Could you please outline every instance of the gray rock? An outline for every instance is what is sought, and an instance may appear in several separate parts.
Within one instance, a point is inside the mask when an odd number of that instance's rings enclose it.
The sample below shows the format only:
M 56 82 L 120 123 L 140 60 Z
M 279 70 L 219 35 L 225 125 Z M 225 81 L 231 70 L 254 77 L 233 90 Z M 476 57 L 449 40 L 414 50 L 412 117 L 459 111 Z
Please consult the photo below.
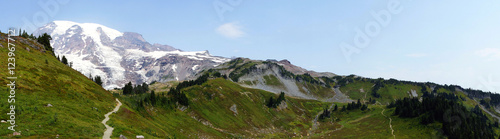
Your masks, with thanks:
M 230 108 L 231 111 L 234 112 L 235 115 L 239 114 L 238 113 L 237 109 L 237 105 L 235 104 L 233 104 Z

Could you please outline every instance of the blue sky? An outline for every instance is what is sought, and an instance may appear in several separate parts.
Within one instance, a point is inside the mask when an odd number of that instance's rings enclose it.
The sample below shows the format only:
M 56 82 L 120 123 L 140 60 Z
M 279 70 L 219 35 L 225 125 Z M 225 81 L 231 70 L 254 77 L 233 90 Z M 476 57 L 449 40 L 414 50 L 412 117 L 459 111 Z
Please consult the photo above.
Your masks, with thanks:
M 294 64 L 311 70 L 331 72 L 342 75 L 354 74 L 374 78 L 381 77 L 417 81 L 428 81 L 444 84 L 455 84 L 489 91 L 500 92 L 500 29 L 500 1 L 487 0 L 483 1 L 453 1 L 449 0 L 437 1 L 386 0 L 372 1 L 368 0 L 350 1 L 297 1 L 293 2 L 282 0 L 269 1 L 257 0 L 210 0 L 198 2 L 187 2 L 179 0 L 154 1 L 150 0 L 140 1 L 104 1 L 46 0 L 33 1 L 27 0 L 1 1 L 3 12 L 0 12 L 0 30 L 4 32 L 10 27 L 22 27 L 27 20 L 37 26 L 55 20 L 66 20 L 84 23 L 98 23 L 123 32 L 136 32 L 142 34 L 145 39 L 152 43 L 167 44 L 186 51 L 209 50 L 212 55 L 228 57 L 247 57 L 253 59 L 288 59 Z M 44 6 L 38 2 L 56 4 L 49 6 L 49 11 L 44 10 Z

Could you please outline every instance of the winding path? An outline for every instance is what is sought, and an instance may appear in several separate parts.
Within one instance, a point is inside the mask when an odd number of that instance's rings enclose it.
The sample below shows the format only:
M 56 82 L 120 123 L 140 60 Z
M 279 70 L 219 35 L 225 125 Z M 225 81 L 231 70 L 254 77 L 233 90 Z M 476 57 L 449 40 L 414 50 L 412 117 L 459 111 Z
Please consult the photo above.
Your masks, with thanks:
M 392 130 L 391 134 L 393 135 L 394 139 L 397 137 L 394 135 L 394 131 L 392 127 L 392 118 L 391 118 L 387 116 L 383 113 L 385 110 L 384 108 L 383 111 L 381 113 L 383 116 L 390 119 L 390 123 L 389 123 L 391 131 Z
M 105 125 L 106 129 L 103 136 L 103 139 L 110 139 L 110 137 L 112 134 L 112 132 L 114 128 L 106 124 L 106 122 L 110 119 L 109 116 L 110 115 L 113 113 L 117 112 L 121 106 L 123 104 L 117 99 L 115 100 L 118 102 L 117 106 L 113 109 L 114 110 L 104 115 L 105 117 L 105 118 L 101 123 Z
M 310 130 L 308 132 L 308 136 L 311 135 L 312 131 L 316 130 L 317 129 L 319 124 L 318 120 L 319 116 L 324 112 L 322 111 L 320 111 L 315 117 L 312 121 L 312 126 Z M 331 110 L 335 104 L 333 103 L 332 103 L 329 108 L 328 110 Z

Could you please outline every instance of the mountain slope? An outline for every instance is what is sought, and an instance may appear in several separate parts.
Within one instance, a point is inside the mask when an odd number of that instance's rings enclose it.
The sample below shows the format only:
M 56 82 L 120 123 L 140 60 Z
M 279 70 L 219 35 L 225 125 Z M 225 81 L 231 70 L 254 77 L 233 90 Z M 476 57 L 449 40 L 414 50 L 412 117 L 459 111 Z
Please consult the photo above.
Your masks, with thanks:
M 358 138 L 392 138 L 389 121 L 394 128 L 394 134 L 399 138 L 422 138 L 443 137 L 434 125 L 430 126 L 420 125 L 418 119 L 409 119 L 401 118 L 392 115 L 394 108 L 388 109 L 383 105 L 369 105 L 367 110 L 356 109 L 352 110 L 340 110 L 348 103 L 333 103 L 302 99 L 294 97 L 286 97 L 285 101 L 276 108 L 265 107 L 270 97 L 276 98 L 277 95 L 263 90 L 247 88 L 223 78 L 213 78 L 202 84 L 192 86 L 182 89 L 189 100 L 189 106 L 170 104 L 174 107 L 151 104 L 143 99 L 150 98 L 150 94 L 118 95 L 125 103 L 117 114 L 112 116 L 111 124 L 116 128 L 112 135 L 117 138 L 120 134 L 127 136 L 144 135 L 148 138 L 156 137 L 161 138 L 173 137 L 186 138 L 286 138 L 301 137 L 324 138 L 343 138 L 347 137 Z M 321 120 L 317 118 L 324 108 L 328 108 L 332 113 L 330 117 Z M 156 83 L 152 86 L 163 88 L 159 86 L 171 86 L 173 83 Z M 166 95 L 166 92 L 154 90 L 157 95 Z M 333 110 L 335 105 L 339 106 L 337 110 Z M 143 108 L 136 106 L 143 104 Z
M 103 115 L 114 107 L 115 103 L 113 96 L 101 87 L 83 75 L 60 62 L 48 52 L 42 49 L 45 48 L 36 42 L 19 37 L 13 37 L 16 41 L 12 44 L 16 45 L 15 48 L 16 67 L 15 71 L 18 78 L 16 81 L 15 109 L 16 131 L 21 133 L 22 136 L 36 136 L 44 138 L 54 138 L 57 134 L 61 137 L 79 137 L 86 138 L 102 136 L 104 127 L 100 122 L 104 117 Z M 8 77 L 7 64 L 1 64 L 0 83 L 5 84 L 0 87 L 0 96 L 9 96 L 9 88 L 5 85 L 11 82 L 4 77 Z M 0 59 L 7 59 L 7 35 L 2 33 L 0 39 Z M 9 104 L 6 99 L 0 103 L 0 112 L 4 114 L 0 115 L 0 119 L 6 120 L 10 117 L 4 113 L 9 113 Z M 0 123 L 0 128 L 5 129 L 0 131 L 0 136 L 6 137 L 12 135 L 12 131 L 7 129 L 8 123 Z
M 292 136 L 296 131 L 298 136 L 307 134 L 307 130 L 311 125 L 310 121 L 317 112 L 321 111 L 322 106 L 328 106 L 328 103 L 310 100 L 304 100 L 287 97 L 284 109 L 270 109 L 264 105 L 270 96 L 275 96 L 275 94 L 261 90 L 245 88 L 222 78 L 211 79 L 205 83 L 193 86 L 183 89 L 183 91 L 189 99 L 189 107 L 176 106 L 172 108 L 162 105 L 152 105 L 145 102 L 145 108 L 137 108 L 135 99 L 147 97 L 149 94 L 130 96 L 122 95 L 125 107 L 119 111 L 115 118 L 112 114 L 111 124 L 116 127 L 113 136 L 116 137 L 121 134 L 128 136 L 139 134 L 162 138 L 174 136 L 184 138 L 206 137 L 210 138 L 231 137 L 244 137 L 259 138 L 271 136 L 283 135 Z M 166 95 L 166 92 L 155 91 L 157 94 Z M 131 120 L 136 121 L 132 123 L 127 122 Z
M 73 63 L 73 68 L 81 72 L 87 76 L 99 76 L 103 79 L 105 89 L 111 89 L 117 87 L 121 87 L 130 81 L 135 84 L 145 82 L 159 81 L 186 80 L 196 73 L 200 71 L 228 61 L 227 58 L 212 56 L 207 51 L 187 52 L 179 50 L 167 45 L 153 44 L 148 43 L 140 34 L 129 32 L 123 33 L 105 26 L 93 23 L 79 23 L 68 21 L 54 21 L 35 31 L 34 35 L 45 33 L 51 35 L 53 39 L 51 43 L 54 49 L 56 55 L 65 56 L 69 61 Z
M 256 60 L 252 60 L 244 58 L 237 58 L 216 67 L 208 71 L 218 72 L 229 77 L 232 81 L 244 86 L 247 87 L 269 91 L 275 93 L 283 92 L 288 95 L 305 99 L 310 99 L 333 102 L 331 101 L 340 102 L 351 102 L 352 100 L 345 98 L 343 94 L 335 91 L 335 82 L 331 78 L 336 74 L 328 73 L 319 73 L 312 71 L 308 71 L 292 64 L 286 60 L 282 61 L 269 60 L 265 61 Z
M 118 112 L 110 116 L 111 120 L 106 123 L 114 128 L 112 137 L 144 135 L 148 138 L 288 138 L 298 137 L 325 138 L 441 138 L 457 133 L 449 133 L 450 124 L 458 124 L 461 131 L 471 125 L 469 119 L 473 119 L 483 124 L 474 131 L 490 130 L 497 134 L 488 134 L 496 137 L 500 132 L 494 116 L 486 115 L 480 111 L 490 110 L 492 115 L 497 114 L 494 109 L 500 102 L 500 95 L 462 88 L 458 86 L 404 81 L 366 78 L 353 75 L 345 76 L 303 70 L 284 61 L 262 61 L 239 58 L 199 73 L 200 80 L 162 83 L 156 83 L 150 86 L 150 91 L 125 95 L 120 94 L 121 90 L 114 90 L 115 95 L 123 104 Z M 16 118 L 18 125 L 17 129 L 24 136 L 47 138 L 53 138 L 57 135 L 70 138 L 84 138 L 101 137 L 105 126 L 100 123 L 106 113 L 112 110 L 115 105 L 114 97 L 83 75 L 58 61 L 38 43 L 15 36 L 18 83 L 16 102 Z M 450 109 L 434 109 L 435 113 L 423 112 L 421 106 L 432 106 L 425 99 L 440 95 L 448 102 L 454 102 Z M 0 38 L 1 58 L 7 59 L 6 37 L 3 33 Z M 269 103 L 279 99 L 279 92 L 286 92 L 286 98 L 274 108 Z M 394 100 L 409 100 L 418 105 L 393 104 Z M 0 86 L 1 96 L 8 96 L 9 89 L 5 86 Z M 0 106 L 5 108 L 0 112 L 8 113 L 9 107 L 4 101 Z M 349 97 L 341 101 L 336 99 L 342 92 Z M 0 136 L 7 137 L 13 132 L 2 130 Z M 437 117 L 436 121 L 428 122 L 430 115 Z M 0 123 L 0 128 L 7 128 L 8 123 Z M 3 70 L 0 75 L 6 78 L 8 72 Z M 0 82 L 8 85 L 8 80 L 2 78 Z M 9 119 L 8 115 L 1 115 L 0 119 Z M 170 93 L 173 89 L 178 89 L 178 94 Z M 486 106 L 482 110 L 477 106 L 480 104 Z M 186 105 L 177 99 L 185 100 Z M 7 69 L 6 65 L 2 65 L 2 69 Z

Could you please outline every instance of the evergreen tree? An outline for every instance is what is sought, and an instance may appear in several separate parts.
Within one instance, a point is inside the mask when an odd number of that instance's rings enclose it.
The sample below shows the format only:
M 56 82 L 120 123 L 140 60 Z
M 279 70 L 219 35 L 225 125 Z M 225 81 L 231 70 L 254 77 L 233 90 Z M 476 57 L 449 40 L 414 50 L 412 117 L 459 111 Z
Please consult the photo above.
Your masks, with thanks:
M 55 55 L 53 51 L 53 48 L 51 47 L 50 42 L 52 39 L 52 37 L 46 33 L 43 34 L 37 38 L 37 41 L 41 44 L 43 45 L 45 50 L 50 52 L 54 57 Z
M 178 101 L 179 103 L 180 104 L 186 106 L 190 105 L 189 104 L 187 96 L 183 93 L 180 93 L 180 97 Z
M 330 115 L 331 112 L 330 111 L 329 112 L 327 108 L 324 108 L 322 115 L 321 113 L 319 117 L 320 120 L 324 120 L 326 118 L 330 118 L 331 113 Z
M 131 82 L 130 82 L 126 84 L 123 89 L 123 94 L 126 95 L 132 94 L 132 91 L 133 87 Z
M 377 92 L 378 90 L 383 87 L 383 79 L 381 78 L 379 78 L 378 81 L 377 80 L 373 88 L 372 89 L 370 94 L 374 97 L 376 98 L 380 98 L 382 96 L 378 93 Z
M 285 100 L 285 96 L 284 92 L 281 92 L 278 98 L 276 104 L 277 102 L 277 106 L 278 105 L 283 101 Z
M 156 96 L 154 91 L 152 89 L 150 96 L 150 100 L 152 105 L 155 105 L 156 103 Z
M 143 90 L 142 88 L 143 92 L 141 93 L 147 93 L 145 92 L 149 91 L 149 87 L 148 84 L 144 83 L 142 85 Z
M 68 65 L 68 61 L 64 55 L 63 56 L 61 62 L 66 65 Z
M 448 138 L 492 138 L 496 137 L 493 127 L 495 123 L 489 120 L 487 116 L 483 114 L 481 109 L 477 106 L 469 110 L 460 102 L 463 100 L 453 94 L 444 93 L 440 93 L 436 95 L 429 95 L 425 97 L 420 102 L 418 98 L 405 98 L 396 100 L 393 107 L 396 107 L 394 114 L 400 117 L 407 117 L 411 118 L 416 117 L 420 117 L 420 122 L 423 124 L 427 124 L 435 122 L 439 122 L 442 123 L 442 130 Z M 451 118 L 455 116 L 459 116 L 458 119 Z M 455 88 L 444 88 L 450 90 Z
M 338 107 L 338 105 L 336 105 L 335 104 L 334 109 L 333 111 L 337 111 Z
M 267 106 L 270 108 L 276 108 L 279 104 L 280 106 L 281 102 L 285 100 L 285 96 L 284 92 L 281 92 L 277 99 L 275 100 L 272 95 L 266 105 Z
M 365 111 L 367 109 L 367 105 L 362 105 L 361 108 L 362 111 Z
M 38 39 L 34 36 L 33 36 L 32 32 L 29 37 L 31 39 Z
M 267 105 L 266 106 L 270 108 L 274 108 L 274 102 L 275 104 L 273 97 L 271 96 L 269 100 Z
M 100 76 L 96 76 L 94 80 L 93 81 L 97 84 L 101 86 L 102 86 L 103 83 Z
M 139 85 L 134 86 L 136 87 L 133 86 L 132 90 L 132 94 L 141 94 L 142 92 L 142 87 L 139 83 Z
M 216 72 L 212 75 L 217 78 L 222 76 L 220 72 Z

